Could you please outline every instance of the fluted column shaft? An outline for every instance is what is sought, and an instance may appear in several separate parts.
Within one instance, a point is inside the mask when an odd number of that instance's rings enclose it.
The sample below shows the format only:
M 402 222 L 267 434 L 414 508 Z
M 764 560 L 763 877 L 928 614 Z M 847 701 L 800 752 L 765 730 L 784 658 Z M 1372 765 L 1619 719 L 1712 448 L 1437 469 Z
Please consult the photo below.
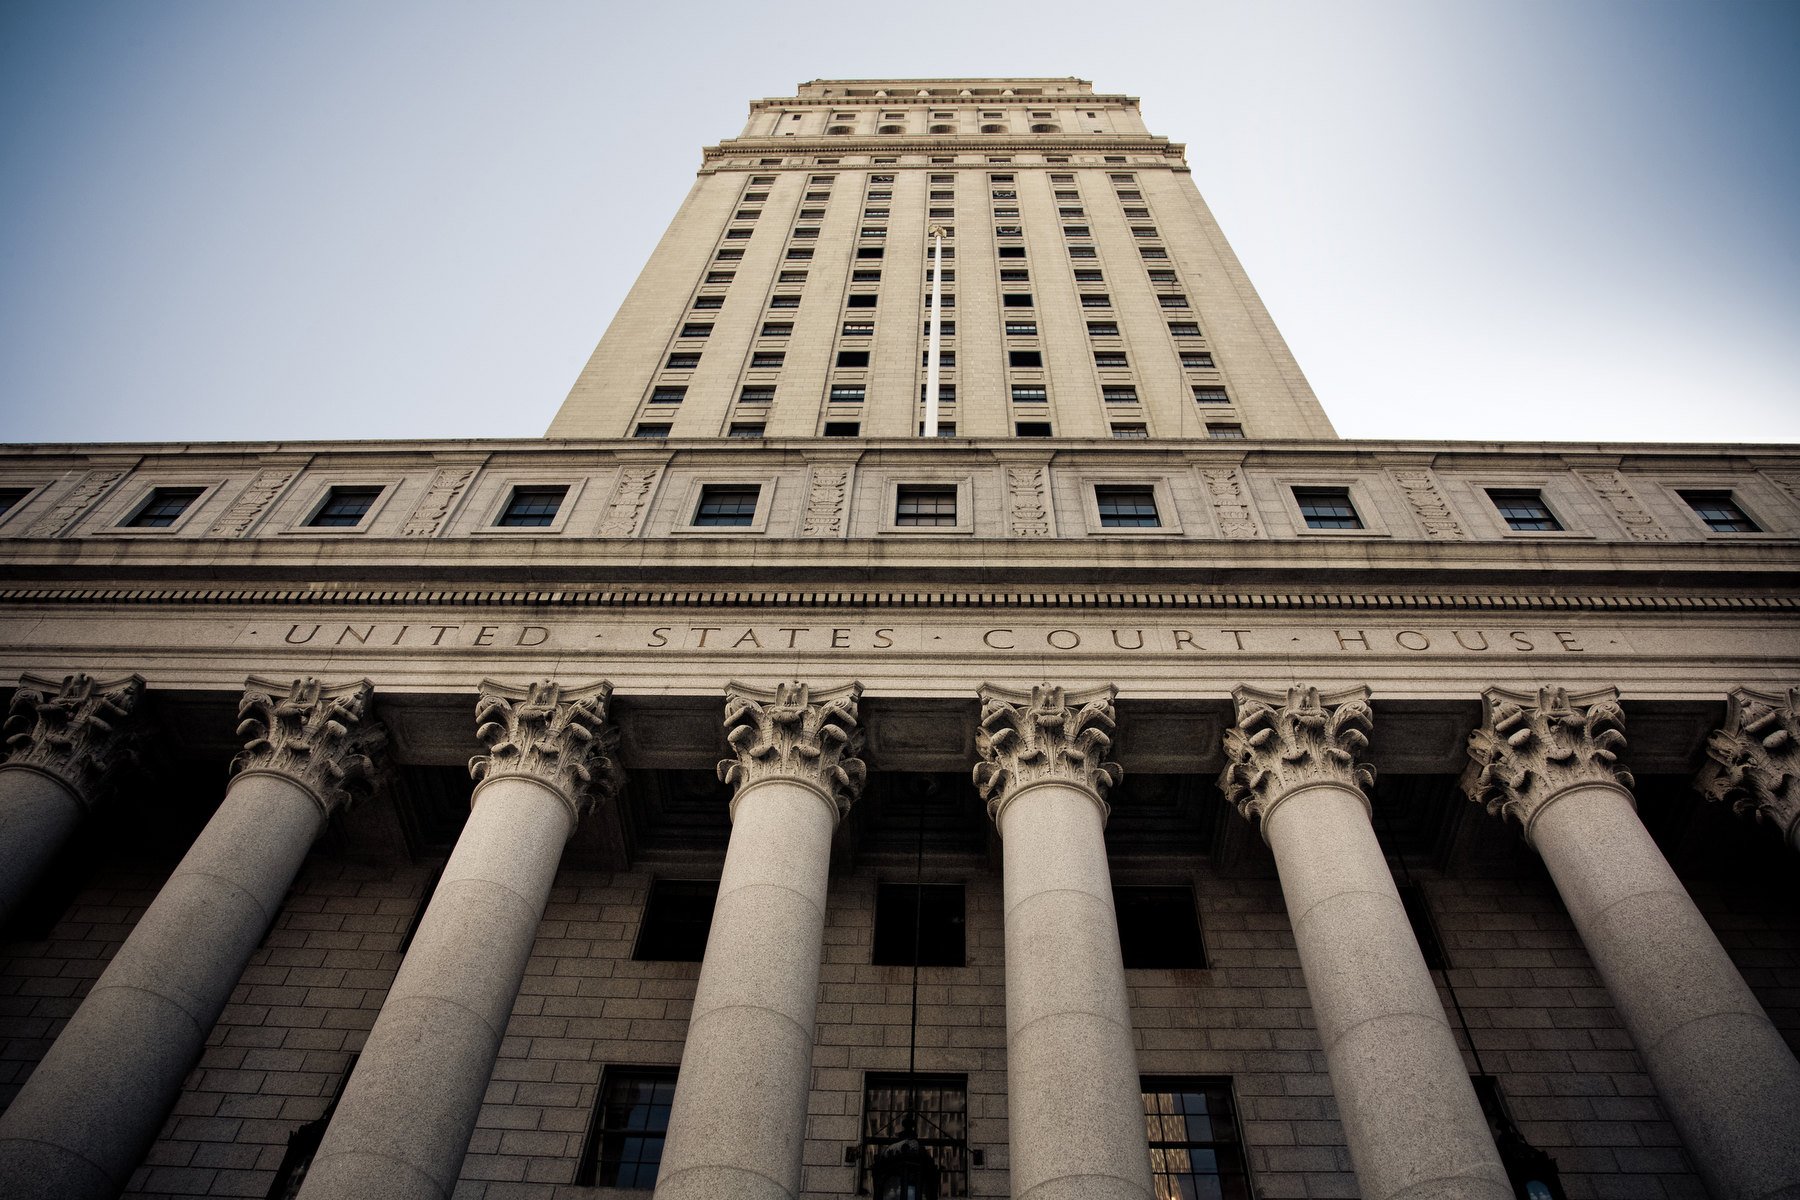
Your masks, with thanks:
M 329 783 L 276 754 L 247 752 L 249 766 L 234 778 L 216 812 L 0 1121 L 0 1195 L 95 1200 L 117 1196 L 152 1142 L 246 964 L 266 931 L 334 802 Z M 286 702 L 313 713 L 355 710 L 343 723 L 354 725 L 368 703 L 365 683 L 347 705 L 321 701 L 317 685 L 296 685 Z M 322 760 L 331 752 L 341 767 L 344 756 L 325 746 L 315 729 L 307 733 Z
M 862 779 L 855 706 L 859 685 L 814 694 L 798 682 L 769 691 L 732 684 L 725 722 L 737 756 L 720 764 L 721 775 L 737 788 L 732 805 L 732 829 L 683 1054 L 655 1195 L 658 1200 L 792 1200 L 800 1191 L 832 837 L 837 821 L 859 792 Z
M 104 684 L 78 673 L 57 682 L 28 675 L 22 678 L 5 723 L 8 758 L 0 767 L 0 923 L 6 919 L 37 882 L 118 769 L 133 758 L 124 730 L 144 692 L 144 680 L 136 675 Z
M 1142 1200 L 1154 1196 L 1142 1097 L 1104 838 L 1107 810 L 1102 793 L 1120 777 L 1116 765 L 1102 761 L 1112 728 L 1111 687 L 1073 694 L 1048 686 L 1027 694 L 987 687 L 978 744 L 984 759 L 976 775 L 1002 839 L 1006 981 L 1008 1104 L 1012 1195 L 1019 1200 Z
M 1237 692 L 1238 724 L 1226 737 L 1225 792 L 1249 816 L 1258 816 L 1276 861 L 1284 898 L 1361 1193 L 1368 1200 L 1506 1200 L 1513 1192 L 1371 823 L 1369 803 L 1362 789 L 1373 773 L 1358 760 L 1370 725 L 1364 690 L 1322 699 L 1316 689 L 1292 689 L 1285 697 L 1241 687 Z
M 1623 717 L 1612 691 L 1574 697 L 1552 688 L 1534 697 L 1494 690 L 1487 693 L 1488 724 L 1472 736 L 1466 788 L 1472 798 L 1518 818 L 1546 866 L 1682 1138 L 1715 1200 L 1789 1200 L 1800 1195 L 1800 1065 L 1636 815 L 1630 776 L 1616 761 L 1624 746 Z
M 442 1200 L 453 1192 L 561 857 L 591 790 L 612 790 L 611 734 L 604 726 L 605 684 L 573 700 L 554 684 L 535 685 L 523 694 L 484 683 L 478 734 L 493 752 L 471 764 L 480 779 L 472 795 L 472 810 L 305 1178 L 304 1200 Z

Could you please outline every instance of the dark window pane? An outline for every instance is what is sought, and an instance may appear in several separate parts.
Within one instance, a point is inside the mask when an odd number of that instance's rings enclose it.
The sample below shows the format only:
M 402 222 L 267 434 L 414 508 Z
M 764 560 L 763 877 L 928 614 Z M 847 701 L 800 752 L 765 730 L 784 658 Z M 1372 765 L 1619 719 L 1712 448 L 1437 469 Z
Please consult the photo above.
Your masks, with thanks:
M 1229 1079 L 1214 1077 L 1179 1078 L 1145 1077 L 1140 1083 L 1157 1197 L 1215 1197 L 1221 1200 L 1250 1200 L 1248 1174 Z
M 745 527 L 753 524 L 760 488 L 755 485 L 704 485 L 693 523 L 698 526 Z
M 1153 488 L 1147 486 L 1096 485 L 1095 492 L 1100 524 L 1104 527 L 1160 527 L 1160 521 L 1155 502 Z
M 877 891 L 876 919 L 872 962 L 878 965 L 910 965 L 913 961 L 915 929 L 917 933 L 919 961 L 924 966 L 964 966 L 966 957 L 965 944 L 964 890 L 961 885 L 881 884 Z
M 969 1187 L 967 1086 L 965 1077 L 870 1073 L 866 1077 L 857 1194 L 866 1194 L 874 1158 L 881 1148 L 901 1139 L 904 1117 L 911 1107 L 918 1115 L 917 1137 L 940 1168 L 940 1197 L 967 1197 Z
M 153 489 L 149 498 L 126 523 L 126 527 L 141 528 L 161 528 L 171 526 L 205 490 L 199 487 L 167 487 Z
M 674 1093 L 676 1071 L 672 1068 L 646 1067 L 606 1067 L 596 1114 L 575 1180 L 578 1185 L 646 1189 L 655 1185 Z
M 1185 886 L 1115 886 L 1114 895 L 1124 965 L 1130 969 L 1173 968 L 1204 968 L 1206 963 L 1192 888 Z
M 501 526 L 517 527 L 548 526 L 553 523 L 568 490 L 566 485 L 538 487 L 515 487 L 502 514 L 496 523 Z
M 308 524 L 313 527 L 354 527 L 360 523 L 382 491 L 381 487 L 334 487 L 330 488 L 325 501 Z
M 1719 492 L 1682 491 L 1680 495 L 1712 532 L 1731 533 L 1762 532 L 1760 528 L 1734 501 L 1729 492 Z
M 7 488 L 0 488 L 0 517 L 4 516 L 13 509 L 30 494 L 30 489 L 22 487 L 11 487 Z
M 1497 510 L 1511 529 L 1521 531 L 1555 531 L 1563 529 L 1535 490 L 1509 490 L 1489 489 L 1488 493 Z
M 1308 528 L 1331 529 L 1359 529 L 1363 527 L 1345 488 L 1293 488 L 1293 495 Z
M 956 486 L 898 485 L 897 490 L 895 521 L 896 526 L 953 526 L 957 523 Z
M 640 961 L 702 962 L 718 888 L 717 881 L 656 880 L 651 884 L 634 958 Z

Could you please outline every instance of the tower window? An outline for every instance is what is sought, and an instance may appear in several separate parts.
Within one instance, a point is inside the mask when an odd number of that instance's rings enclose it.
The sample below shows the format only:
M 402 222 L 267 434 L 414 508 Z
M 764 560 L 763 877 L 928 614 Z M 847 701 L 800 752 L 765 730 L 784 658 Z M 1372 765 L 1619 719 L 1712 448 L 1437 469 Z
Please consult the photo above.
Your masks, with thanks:
M 1016 368 L 1041 368 L 1043 364 L 1041 351 L 1014 350 L 1008 352 L 1009 365 Z
M 695 297 L 693 308 L 697 310 L 715 310 L 723 308 L 724 297 L 717 295 L 703 295 Z
M 1245 434 L 1242 425 L 1237 423 L 1221 423 L 1213 422 L 1206 425 L 1207 436 L 1214 440 L 1244 440 Z
M 830 389 L 828 398 L 830 403 L 838 404 L 853 403 L 863 403 L 866 394 L 864 387 L 855 385 L 833 385 Z
M 1529 531 L 1540 532 L 1559 531 L 1563 528 L 1536 490 L 1510 489 L 1488 489 L 1488 496 L 1510 529 L 1517 531 Z
M 1193 396 L 1196 403 L 1210 405 L 1225 405 L 1230 403 L 1229 397 L 1226 391 L 1221 387 L 1197 385 L 1193 387 Z
M 1115 886 L 1113 890 L 1124 964 L 1127 969 L 1168 969 L 1201 968 L 1207 966 L 1193 890 L 1188 886 Z
M 1091 236 L 1091 231 L 1089 227 L 1085 225 L 1069 225 L 1064 227 L 1064 231 L 1065 236 L 1075 238 L 1085 238 Z
M 515 486 L 496 524 L 503 527 L 542 527 L 552 525 L 568 490 L 566 485 L 549 486 Z
M 333 486 L 328 490 L 325 500 L 308 523 L 308 527 L 354 527 L 360 524 L 384 489 L 379 486 Z
M 1105 528 L 1155 528 L 1161 525 L 1152 487 L 1147 485 L 1095 485 L 1095 496 L 1100 525 Z
M 1096 351 L 1093 356 L 1096 367 L 1104 369 L 1122 369 L 1128 366 L 1127 356 L 1124 352 Z
M 1003 295 L 1003 307 L 1033 307 L 1033 297 L 1027 293 L 1009 293 Z
M 1019 437 L 1048 437 L 1052 436 L 1051 424 L 1047 422 L 1022 421 L 1015 423 L 1015 435 Z
M 655 1186 L 674 1097 L 677 1073 L 675 1068 L 629 1066 L 604 1069 L 598 1107 L 575 1183 L 582 1185 L 650 1190 Z
M 764 436 L 766 426 L 761 422 L 733 422 L 729 427 L 728 436 L 732 438 L 760 438 Z
M 1102 308 L 1111 306 L 1109 294 L 1091 293 L 1081 293 L 1080 298 L 1081 306 L 1087 308 Z
M 1763 531 L 1735 502 L 1730 491 L 1680 491 L 1679 495 L 1713 533 L 1752 533 Z
M 1166 309 L 1185 309 L 1189 307 L 1189 303 L 1185 295 L 1158 295 L 1159 306 Z
M 760 336 L 767 337 L 786 337 L 792 334 L 793 326 L 791 322 L 766 322 L 761 327 Z
M 1215 364 L 1211 354 L 1207 352 L 1182 352 L 1180 356 L 1181 366 L 1186 369 L 1214 368 Z
M 1011 397 L 1014 403 L 1047 403 L 1047 390 L 1044 386 L 1034 385 L 1014 385 L 1011 390 Z
M 1110 386 L 1102 389 L 1103 400 L 1108 403 L 1135 403 L 1139 400 L 1134 386 Z
M 726 484 L 722 485 L 703 485 L 693 521 L 694 526 L 721 527 L 748 527 L 753 525 L 760 492 L 759 485 Z
M 750 365 L 754 369 L 768 369 L 779 368 L 784 364 L 785 356 L 784 352 L 753 352 Z
M 656 880 L 651 884 L 633 958 L 638 961 L 702 962 L 718 889 L 717 881 Z
M 149 497 L 124 524 L 131 528 L 163 528 L 171 526 L 201 495 L 205 489 L 200 487 L 160 487 L 152 490 Z
M 862 351 L 840 350 L 836 357 L 836 365 L 841 368 L 866 368 L 870 361 L 870 351 Z
M 1147 439 L 1149 435 L 1146 425 L 1139 423 L 1113 423 L 1110 428 L 1112 437 L 1116 439 Z
M 777 294 L 770 297 L 770 308 L 775 309 L 796 309 L 800 307 L 801 297 L 796 294 Z
M 773 402 L 775 391 L 775 387 L 766 385 L 751 385 L 742 387 L 739 398 L 741 403 L 748 404 L 767 404 Z
M 855 437 L 860 435 L 860 422 L 850 421 L 825 422 L 822 436 L 829 437 Z
M 650 403 L 657 404 L 679 404 L 684 400 L 687 389 L 683 386 L 658 386 L 653 389 L 650 398 Z
M 1158 1196 L 1199 1196 L 1246 1200 L 1251 1194 L 1244 1150 L 1228 1079 L 1213 1077 L 1188 1078 L 1144 1077 L 1141 1083 L 1152 1170 Z
M 1296 487 L 1292 489 L 1294 498 L 1307 527 L 1317 529 L 1360 529 L 1364 527 L 1350 499 L 1348 489 L 1341 487 Z
M 1185 337 L 1202 337 L 1202 331 L 1196 322 L 1188 321 L 1176 321 L 1168 323 L 1171 335 L 1178 338 Z
M 713 325 L 709 323 L 687 323 L 682 326 L 679 336 L 683 338 L 707 338 L 713 330 Z
M 701 354 L 689 352 L 679 352 L 670 354 L 667 360 L 667 369 L 674 370 L 691 370 L 698 367 Z
M 850 308 L 872 308 L 877 307 L 879 296 L 875 293 L 854 293 L 846 296 L 846 306 Z
M 957 525 L 957 488 L 952 485 L 898 485 L 896 493 L 895 525 L 904 527 L 953 526 Z
M 641 422 L 635 427 L 633 436 L 638 438 L 653 439 L 662 439 L 670 436 L 672 426 L 666 422 Z
M 1024 322 L 1010 321 L 1005 323 L 1005 333 L 1009 336 L 1037 336 L 1038 328 L 1036 322 Z
M 1089 321 L 1086 326 L 1090 337 L 1116 337 L 1120 335 L 1119 327 L 1116 322 L 1108 321 Z

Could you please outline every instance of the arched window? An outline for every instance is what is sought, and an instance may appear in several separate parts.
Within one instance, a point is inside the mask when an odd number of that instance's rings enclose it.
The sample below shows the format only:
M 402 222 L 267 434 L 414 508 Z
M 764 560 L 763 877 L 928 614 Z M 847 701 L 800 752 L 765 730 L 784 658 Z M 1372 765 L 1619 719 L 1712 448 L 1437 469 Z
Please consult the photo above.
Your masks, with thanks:
M 899 134 L 903 132 L 903 128 L 898 125 L 881 125 L 878 130 L 878 134 Z
M 842 134 L 850 134 L 852 131 L 850 127 L 839 125 L 830 127 L 826 130 L 827 134 L 837 135 Z
M 1059 128 L 1056 124 L 1042 123 L 1031 125 L 1031 131 L 1035 133 L 1056 133 L 1060 132 Z
M 985 133 L 1000 133 L 1005 132 L 1003 125 L 993 124 L 985 124 L 980 127 L 980 132 Z
M 935 134 L 948 134 L 954 132 L 953 127 L 949 125 L 939 124 L 931 126 L 929 132 Z

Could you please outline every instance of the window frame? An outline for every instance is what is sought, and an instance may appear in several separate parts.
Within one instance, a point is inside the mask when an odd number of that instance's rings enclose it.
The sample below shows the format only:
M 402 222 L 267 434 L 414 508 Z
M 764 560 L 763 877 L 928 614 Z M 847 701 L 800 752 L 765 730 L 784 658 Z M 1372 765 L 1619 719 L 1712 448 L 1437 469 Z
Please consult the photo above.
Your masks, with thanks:
M 359 474 L 322 473 L 316 478 L 308 479 L 308 486 L 289 523 L 279 531 L 283 534 L 322 535 L 326 536 L 365 535 L 372 529 L 381 513 L 399 489 L 399 484 L 393 480 L 378 480 Z M 333 491 L 338 488 L 376 488 L 379 492 L 356 525 L 350 526 L 314 526 L 310 524 L 322 511 Z
M 1366 482 L 1359 478 L 1333 474 L 1308 474 L 1281 475 L 1274 481 L 1291 526 L 1298 537 L 1386 537 L 1391 536 L 1382 519 L 1382 508 L 1376 504 Z M 1308 526 L 1294 494 L 1295 488 L 1306 489 L 1336 488 L 1345 490 L 1362 526 L 1355 529 L 1315 528 Z
M 1678 508 L 1690 529 L 1706 540 L 1740 541 L 1778 538 L 1793 535 L 1781 531 L 1781 524 L 1770 519 L 1769 512 L 1779 510 L 1763 496 L 1753 482 L 1740 476 L 1729 480 L 1701 477 L 1658 481 L 1667 492 L 1669 501 Z M 1714 530 L 1691 505 L 1687 493 L 1720 493 L 1756 526 L 1757 530 L 1732 532 Z
M 676 1083 L 679 1067 L 671 1064 L 605 1063 L 602 1067 L 586 1134 L 583 1140 L 581 1156 L 576 1165 L 575 1182 L 577 1186 L 603 1187 L 610 1191 L 634 1190 L 649 1194 L 656 1184 L 640 1187 L 636 1185 L 596 1184 L 602 1163 L 601 1153 L 607 1129 L 603 1120 L 609 1083 L 617 1081 L 616 1073 L 667 1076 L 667 1082 Z M 666 1124 L 663 1133 L 666 1142 L 667 1128 Z
M 1141 471 L 1092 471 L 1076 473 L 1076 483 L 1079 488 L 1087 534 L 1097 536 L 1150 537 L 1180 537 L 1185 533 L 1174 502 L 1169 477 L 1161 475 L 1148 475 Z M 1156 527 L 1103 525 L 1099 509 L 1097 489 L 1103 487 L 1150 487 L 1160 524 Z
M 1235 1144 L 1245 1194 L 1254 1197 L 1257 1193 L 1249 1146 L 1245 1139 L 1242 1105 L 1236 1091 L 1234 1077 L 1225 1075 L 1182 1074 L 1162 1075 L 1143 1074 L 1139 1078 L 1139 1096 L 1200 1091 L 1210 1087 L 1221 1089 L 1226 1093 L 1231 1107 L 1231 1138 L 1176 1142 L 1171 1140 L 1149 1137 L 1149 1118 L 1155 1114 L 1145 1113 L 1146 1139 L 1151 1151 L 1152 1176 L 1156 1176 L 1155 1157 L 1158 1148 L 1188 1152 L 1201 1147 L 1213 1148 L 1215 1156 L 1219 1145 Z
M 765 535 L 778 483 L 777 478 L 721 473 L 697 475 L 689 479 L 681 508 L 677 512 L 673 533 L 718 536 Z M 696 525 L 695 520 L 705 489 L 710 487 L 758 488 L 757 503 L 749 525 Z
M 881 480 L 883 503 L 880 512 L 879 533 L 910 536 L 957 535 L 972 535 L 974 531 L 974 513 L 972 501 L 973 475 L 925 471 L 911 471 L 904 474 L 884 475 Z M 934 487 L 954 489 L 956 510 L 954 523 L 949 525 L 900 525 L 897 520 L 898 491 L 903 487 Z
M 582 477 L 549 472 L 530 472 L 498 476 L 488 485 L 493 489 L 488 496 L 479 523 L 472 532 L 485 535 L 504 536 L 553 536 L 564 532 L 588 481 Z M 505 526 L 498 524 L 518 487 L 534 488 L 566 486 L 563 500 L 551 522 L 545 525 L 519 526 Z
M 106 534 L 129 536 L 169 536 L 179 533 L 194 521 L 199 511 L 221 491 L 224 485 L 216 477 L 205 479 L 178 476 L 169 478 L 147 479 L 139 481 L 129 494 L 130 498 L 117 513 L 113 520 L 97 522 Z M 158 490 L 198 489 L 198 493 L 167 526 L 133 526 L 128 524 L 151 503 Z

